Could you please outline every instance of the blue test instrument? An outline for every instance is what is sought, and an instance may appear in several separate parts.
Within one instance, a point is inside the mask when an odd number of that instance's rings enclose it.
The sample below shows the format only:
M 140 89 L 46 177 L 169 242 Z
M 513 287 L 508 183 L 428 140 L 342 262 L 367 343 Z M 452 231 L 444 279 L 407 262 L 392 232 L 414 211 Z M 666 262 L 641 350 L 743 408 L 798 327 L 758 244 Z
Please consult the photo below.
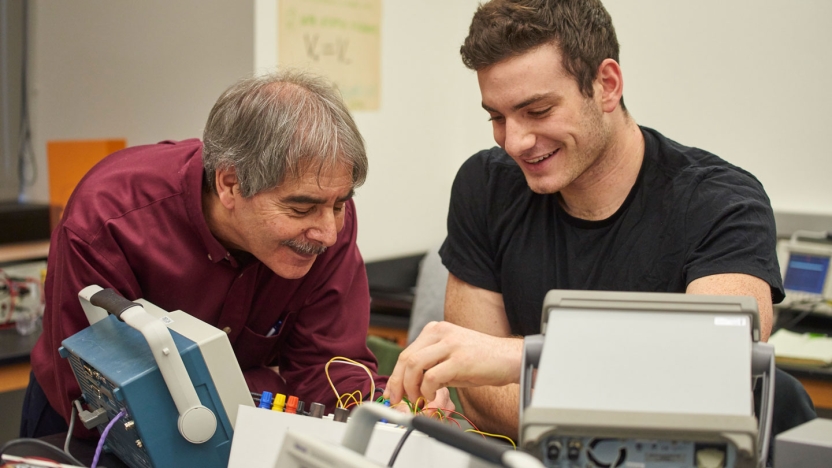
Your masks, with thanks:
M 106 447 L 132 468 L 158 468 L 192 466 L 218 468 L 227 466 L 238 405 L 254 406 L 252 399 L 226 334 L 182 311 L 167 312 L 144 300 L 129 301 L 109 289 L 105 290 L 98 286 L 89 286 L 78 294 L 91 326 L 63 341 L 59 351 L 70 363 L 89 411 L 99 417 L 91 418 L 100 431 L 123 411 L 127 414 L 114 423 L 106 439 Z

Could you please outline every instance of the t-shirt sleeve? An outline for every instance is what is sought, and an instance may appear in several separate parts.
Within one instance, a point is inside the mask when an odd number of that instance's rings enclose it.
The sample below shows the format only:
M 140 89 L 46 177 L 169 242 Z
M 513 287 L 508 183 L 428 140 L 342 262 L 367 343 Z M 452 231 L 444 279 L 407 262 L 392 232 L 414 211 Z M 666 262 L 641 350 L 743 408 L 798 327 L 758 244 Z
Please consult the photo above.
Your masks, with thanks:
M 753 177 L 735 169 L 719 168 L 711 171 L 696 185 L 692 194 L 685 219 L 689 252 L 685 267 L 686 284 L 702 277 L 718 274 L 741 273 L 757 277 L 767 282 L 771 287 L 773 303 L 780 303 L 785 296 L 776 253 L 776 231 L 773 213 L 769 200 L 761 184 Z
M 469 158 L 460 169 L 453 183 L 447 223 L 447 236 L 440 250 L 440 255 L 444 264 L 453 275 L 471 285 L 495 292 L 501 292 L 499 270 L 489 228 L 489 214 L 493 207 L 492 195 L 496 192 L 490 186 L 492 182 L 487 165 L 487 152 L 483 151 Z

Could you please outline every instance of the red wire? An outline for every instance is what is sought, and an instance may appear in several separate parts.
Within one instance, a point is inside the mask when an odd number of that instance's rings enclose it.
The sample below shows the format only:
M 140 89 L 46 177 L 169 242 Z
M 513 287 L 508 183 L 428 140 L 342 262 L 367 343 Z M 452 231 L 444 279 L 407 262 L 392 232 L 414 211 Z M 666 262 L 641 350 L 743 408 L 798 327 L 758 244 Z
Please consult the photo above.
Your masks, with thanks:
M 459 412 L 456 411 L 443 408 L 438 408 L 436 409 L 440 409 L 443 411 L 451 413 L 460 415 L 463 418 L 472 426 L 472 428 L 479 432 L 481 432 L 475 424 L 463 414 Z M 487 437 L 483 435 L 484 438 Z M 454 419 L 452 418 L 447 418 L 450 419 Z M 459 424 L 458 421 L 457 424 Z
M 13 284 L 11 280 L 8 275 L 2 272 L 9 296 L 9 301 L 8 305 L 9 309 L 4 323 L 6 324 L 11 323 L 15 308 L 15 289 Z
M 44 298 L 44 287 L 39 279 L 28 277 L 21 278 L 20 281 L 13 281 L 4 271 L 0 270 L 0 274 L 2 276 L 7 288 L 9 296 L 9 301 L 8 305 L 9 309 L 4 324 L 8 324 L 12 322 L 16 305 L 16 298 L 17 300 L 20 286 L 30 283 L 38 288 L 40 303 L 34 305 L 36 308 L 45 303 Z
M 457 425 L 459 429 L 462 429 L 460 423 L 454 418 L 446 418 L 446 420 L 450 421 Z

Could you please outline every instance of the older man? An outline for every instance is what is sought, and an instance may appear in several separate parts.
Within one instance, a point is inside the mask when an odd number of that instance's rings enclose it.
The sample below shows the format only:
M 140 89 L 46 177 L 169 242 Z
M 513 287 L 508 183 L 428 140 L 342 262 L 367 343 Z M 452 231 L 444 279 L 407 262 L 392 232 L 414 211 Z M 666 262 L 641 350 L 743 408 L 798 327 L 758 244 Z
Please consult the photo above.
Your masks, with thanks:
M 331 411 L 337 401 L 323 368 L 331 357 L 346 356 L 376 371 L 375 359 L 365 345 L 369 312 L 369 294 L 364 264 L 356 244 L 357 221 L 352 195 L 365 180 L 368 166 L 362 137 L 338 93 L 324 80 L 304 73 L 290 71 L 239 81 L 220 97 L 209 116 L 202 140 L 170 141 L 127 149 L 111 155 L 94 167 L 78 185 L 53 236 L 48 262 L 44 331 L 32 354 L 33 377 L 27 391 L 22 428 L 23 436 L 38 436 L 66 430 L 72 402 L 81 395 L 68 363 L 57 354 L 61 341 L 88 325 L 76 294 L 90 283 L 114 289 L 129 299 L 144 298 L 167 310 L 182 310 L 226 332 L 251 390 L 290 393 L 309 403 L 322 402 Z M 329 368 L 333 386 L 342 394 L 361 390 L 369 400 L 370 381 L 361 368 L 341 365 Z M 76 425 L 76 435 L 90 434 Z

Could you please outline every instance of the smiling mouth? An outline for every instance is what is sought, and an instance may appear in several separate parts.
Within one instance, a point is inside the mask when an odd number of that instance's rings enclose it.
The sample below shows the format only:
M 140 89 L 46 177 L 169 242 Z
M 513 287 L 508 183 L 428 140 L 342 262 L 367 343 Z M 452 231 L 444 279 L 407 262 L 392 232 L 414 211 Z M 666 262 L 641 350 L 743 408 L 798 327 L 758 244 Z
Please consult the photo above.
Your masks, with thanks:
M 524 162 L 531 164 L 537 164 L 547 159 L 552 156 L 560 150 L 558 149 L 551 152 L 540 157 L 533 159 L 527 160 Z

